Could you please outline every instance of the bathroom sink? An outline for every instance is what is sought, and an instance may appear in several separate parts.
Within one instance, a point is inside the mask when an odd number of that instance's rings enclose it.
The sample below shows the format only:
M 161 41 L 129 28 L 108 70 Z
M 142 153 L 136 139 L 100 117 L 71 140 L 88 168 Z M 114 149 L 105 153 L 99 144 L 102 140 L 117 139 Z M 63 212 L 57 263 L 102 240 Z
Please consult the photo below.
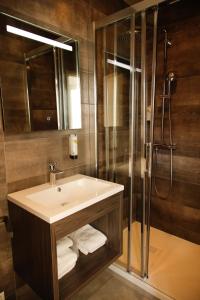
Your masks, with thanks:
M 91 197 L 95 197 L 106 191 L 110 187 L 110 183 L 107 183 L 99 181 L 92 180 L 89 178 L 82 178 L 69 182 L 59 185 L 55 187 L 51 187 L 44 190 L 27 195 L 27 198 L 40 205 L 44 207 L 48 207 L 55 208 L 58 206 L 64 206 L 76 203 L 82 201 L 84 197 L 84 199 L 90 199 Z
M 123 190 L 125 188 L 121 185 L 87 176 L 78 174 L 73 176 L 58 180 L 56 185 L 52 186 L 48 183 L 13 193 L 8 195 L 8 200 L 41 218 L 49 223 L 53 223 L 76 212 L 111 196 Z

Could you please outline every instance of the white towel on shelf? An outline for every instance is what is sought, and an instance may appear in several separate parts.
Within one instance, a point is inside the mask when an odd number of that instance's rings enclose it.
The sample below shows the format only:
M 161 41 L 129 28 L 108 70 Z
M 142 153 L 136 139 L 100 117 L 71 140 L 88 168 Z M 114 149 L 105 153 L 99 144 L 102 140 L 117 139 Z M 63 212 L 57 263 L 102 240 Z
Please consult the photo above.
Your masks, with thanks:
M 65 237 L 57 241 L 57 256 L 59 256 L 59 257 L 64 255 L 66 252 L 66 251 L 68 248 L 73 246 L 73 241 L 67 236 L 65 236 Z
M 87 247 L 81 246 L 79 244 L 79 249 L 83 254 L 88 255 L 88 253 L 92 253 L 99 249 L 101 247 L 105 245 L 106 240 L 104 241 L 101 242 L 103 243 L 97 243 L 99 244 L 93 247 L 92 245 L 88 251 L 88 248 Z
M 58 276 L 59 279 L 65 275 L 66 274 L 73 269 L 76 264 L 77 259 L 78 257 L 76 253 L 70 248 L 68 248 L 65 250 L 65 254 L 62 256 L 58 256 L 57 258 Z
M 74 243 L 81 252 L 86 255 L 89 253 L 92 253 L 101 247 L 106 243 L 107 237 L 101 232 L 92 227 L 91 225 L 87 224 L 69 235 L 69 236 L 73 241 Z
M 76 264 L 76 262 L 72 263 L 71 262 L 71 266 L 70 264 L 67 269 L 66 267 L 64 268 L 65 267 L 60 268 L 59 272 L 58 273 L 58 279 L 60 279 L 65 275 L 71 271 L 75 266 Z

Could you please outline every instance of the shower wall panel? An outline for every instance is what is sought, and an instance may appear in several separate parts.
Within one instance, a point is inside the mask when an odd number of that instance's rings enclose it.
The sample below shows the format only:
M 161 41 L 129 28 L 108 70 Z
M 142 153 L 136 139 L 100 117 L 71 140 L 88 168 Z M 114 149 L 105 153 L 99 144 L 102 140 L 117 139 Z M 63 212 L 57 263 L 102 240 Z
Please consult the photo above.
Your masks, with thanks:
M 168 51 L 168 71 L 175 73 L 176 79 L 176 85 L 174 88 L 171 101 L 172 115 L 172 123 L 173 139 L 176 146 L 173 157 L 174 172 L 173 175 L 173 188 L 167 200 L 163 200 L 156 196 L 154 188 L 153 191 L 151 217 L 151 225 L 155 227 L 190 241 L 196 243 L 200 244 L 200 175 L 200 73 L 200 12 L 200 5 L 194 1 L 181 1 L 179 3 L 160 9 L 159 17 L 158 40 L 156 99 L 155 138 L 155 143 L 159 141 L 160 137 L 161 102 L 162 86 L 163 54 L 163 36 L 162 29 L 166 28 L 168 32 L 168 36 L 172 44 Z M 170 182 L 170 153 L 163 150 L 158 157 L 158 166 L 156 169 L 156 184 L 160 193 L 166 195 Z

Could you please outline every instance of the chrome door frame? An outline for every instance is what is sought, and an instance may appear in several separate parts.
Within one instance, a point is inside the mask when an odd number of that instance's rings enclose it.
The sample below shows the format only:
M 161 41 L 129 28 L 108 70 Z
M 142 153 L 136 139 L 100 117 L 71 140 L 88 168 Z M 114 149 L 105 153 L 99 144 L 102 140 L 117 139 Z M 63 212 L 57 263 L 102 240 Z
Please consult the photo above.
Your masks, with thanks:
M 148 154 L 147 179 L 148 177 L 148 192 L 147 211 L 146 228 L 147 228 L 145 256 L 145 277 L 149 277 L 149 259 L 150 237 L 150 214 L 151 206 L 152 184 L 152 178 L 153 156 L 153 152 L 154 134 L 154 130 L 155 108 L 155 99 L 156 77 L 156 69 L 157 61 L 156 63 L 157 51 L 157 30 L 158 12 L 158 8 L 155 8 L 154 14 L 153 27 L 153 42 L 152 65 L 151 72 L 152 70 L 151 85 L 151 109 L 150 130 L 150 135 L 149 142 L 147 142 L 146 147 L 147 145 L 146 151 Z
M 146 12 L 145 10 L 141 12 L 141 126 L 141 167 L 142 189 L 142 210 L 141 233 L 141 276 L 145 278 L 145 264 L 146 242 L 146 236 L 147 232 L 146 229 L 146 185 L 147 187 L 146 178 L 146 167 L 147 163 L 146 158 L 146 151 L 147 135 L 146 130 L 147 132 L 146 124 L 147 126 L 146 117 L 147 102 L 146 95 L 147 97 L 146 90 Z
M 132 257 L 132 234 L 133 230 L 132 230 L 133 208 L 133 203 L 135 200 L 133 197 L 133 192 L 134 178 L 133 173 L 134 169 L 134 165 L 135 159 L 134 161 L 135 146 L 136 146 L 134 142 L 135 140 L 136 129 L 135 128 L 135 122 L 133 116 L 135 116 L 135 104 L 134 100 L 135 96 L 135 13 L 133 13 L 131 17 L 131 33 L 130 44 L 131 42 L 130 49 L 130 64 L 131 68 L 130 77 L 130 88 L 129 109 L 130 109 L 129 128 L 130 133 L 129 140 L 129 167 L 130 187 L 130 191 L 129 195 L 130 199 L 129 204 L 129 213 L 128 234 L 128 252 L 127 271 L 131 273 Z

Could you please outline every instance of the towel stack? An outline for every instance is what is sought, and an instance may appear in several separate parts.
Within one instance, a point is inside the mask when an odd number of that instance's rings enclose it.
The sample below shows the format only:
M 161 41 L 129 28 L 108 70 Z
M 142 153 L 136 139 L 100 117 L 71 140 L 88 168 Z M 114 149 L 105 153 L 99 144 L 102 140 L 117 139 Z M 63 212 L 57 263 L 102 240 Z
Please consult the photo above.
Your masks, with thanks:
M 73 246 L 73 241 L 67 236 L 57 241 L 57 257 L 58 275 L 58 280 L 70 271 L 75 267 L 78 256 L 72 249 L 71 247 Z
M 74 244 L 74 246 L 78 248 L 83 254 L 87 255 L 88 253 L 92 253 L 101 247 L 106 243 L 107 237 L 102 233 L 94 228 L 90 225 L 89 224 L 82 227 L 69 235 L 69 237 L 73 240 Z

